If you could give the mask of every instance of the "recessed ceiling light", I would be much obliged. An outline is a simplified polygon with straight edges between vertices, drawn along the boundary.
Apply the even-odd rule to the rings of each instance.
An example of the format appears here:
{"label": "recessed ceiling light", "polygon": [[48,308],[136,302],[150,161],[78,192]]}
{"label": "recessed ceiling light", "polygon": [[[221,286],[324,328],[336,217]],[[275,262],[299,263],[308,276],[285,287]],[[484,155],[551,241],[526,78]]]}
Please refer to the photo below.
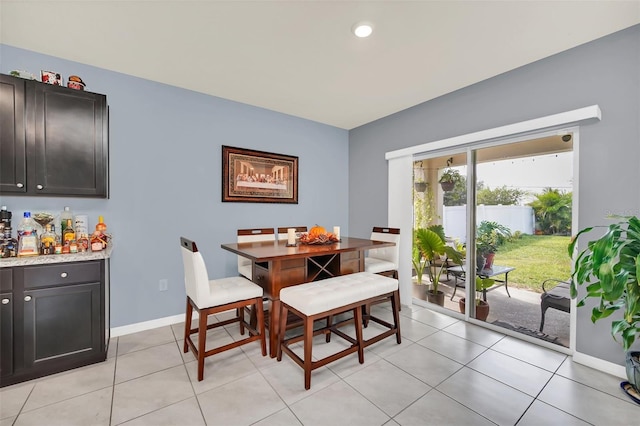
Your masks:
{"label": "recessed ceiling light", "polygon": [[352,28],[353,33],[358,37],[361,38],[365,38],[371,35],[373,29],[372,25],[368,23],[360,22],[361,23],[356,23]]}

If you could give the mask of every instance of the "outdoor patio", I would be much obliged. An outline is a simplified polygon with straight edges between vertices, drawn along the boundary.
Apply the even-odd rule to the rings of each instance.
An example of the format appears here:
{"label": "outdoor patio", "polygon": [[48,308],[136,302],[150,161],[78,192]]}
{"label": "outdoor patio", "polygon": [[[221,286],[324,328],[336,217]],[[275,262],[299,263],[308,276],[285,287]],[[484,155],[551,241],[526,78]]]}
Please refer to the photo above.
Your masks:
{"label": "outdoor patio", "polygon": [[[509,286],[510,298],[506,292],[503,284],[487,292],[487,300],[490,305],[490,311],[487,322],[503,327],[518,331],[533,337],[538,338],[567,347],[569,347],[569,314],[553,309],[548,309],[545,318],[544,332],[540,334],[539,329],[541,317],[540,300],[540,293]],[[450,300],[454,287],[454,281],[453,277],[448,281],[446,277],[442,277],[439,289],[445,293],[445,308],[459,312],[458,300],[464,296],[465,288],[458,287],[454,299]],[[413,296],[422,300],[426,300],[424,293],[426,286],[420,286],[413,284]],[[462,283],[459,278],[458,284]]]}

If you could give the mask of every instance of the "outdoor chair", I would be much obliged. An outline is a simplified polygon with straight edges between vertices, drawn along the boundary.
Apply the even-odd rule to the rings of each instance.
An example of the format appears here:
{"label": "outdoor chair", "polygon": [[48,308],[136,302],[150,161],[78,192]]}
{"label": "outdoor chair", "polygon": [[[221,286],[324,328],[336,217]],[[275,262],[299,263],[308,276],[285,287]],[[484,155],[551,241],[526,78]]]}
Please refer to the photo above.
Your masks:
{"label": "outdoor chair", "polygon": [[[564,281],[552,278],[545,280],[542,284],[543,293],[541,296],[541,313],[540,332],[544,331],[543,330],[545,319],[545,314],[548,308],[556,309],[565,312],[570,312],[570,281]],[[545,284],[549,285],[554,282],[558,284],[547,292]]]}

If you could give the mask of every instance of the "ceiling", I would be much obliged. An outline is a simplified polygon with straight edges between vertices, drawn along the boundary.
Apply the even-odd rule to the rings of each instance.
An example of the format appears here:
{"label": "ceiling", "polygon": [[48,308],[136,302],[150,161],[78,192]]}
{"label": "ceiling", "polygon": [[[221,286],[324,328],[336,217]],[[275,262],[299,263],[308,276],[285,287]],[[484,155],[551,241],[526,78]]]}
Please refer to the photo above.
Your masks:
{"label": "ceiling", "polygon": [[[62,1],[50,0],[0,0],[0,41],[6,44],[301,117],[345,129],[351,129],[461,88],[636,24],[640,22],[640,0],[628,1],[480,1],[317,1],[109,0]],[[370,21],[375,31],[368,39],[357,39],[350,30],[357,21]]]}

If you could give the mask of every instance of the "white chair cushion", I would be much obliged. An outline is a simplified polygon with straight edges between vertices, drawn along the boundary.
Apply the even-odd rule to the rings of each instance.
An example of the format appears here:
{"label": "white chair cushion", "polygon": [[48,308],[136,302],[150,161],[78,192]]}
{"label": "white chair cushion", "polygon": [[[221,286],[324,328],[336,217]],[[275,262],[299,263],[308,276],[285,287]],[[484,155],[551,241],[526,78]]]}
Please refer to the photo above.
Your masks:
{"label": "white chair cushion", "polygon": [[280,291],[280,300],[304,314],[308,316],[324,312],[394,291],[398,289],[398,280],[366,272],[349,274],[323,280],[285,288]]}
{"label": "white chair cushion", "polygon": [[378,273],[397,270],[398,269],[396,264],[392,262],[386,260],[370,257],[365,257],[365,271],[372,273]]}
{"label": "white chair cushion", "polygon": [[201,309],[221,305],[251,298],[262,297],[264,291],[261,287],[242,277],[229,277],[209,281],[209,289],[208,293],[201,294],[198,300],[194,300],[195,304]]}

